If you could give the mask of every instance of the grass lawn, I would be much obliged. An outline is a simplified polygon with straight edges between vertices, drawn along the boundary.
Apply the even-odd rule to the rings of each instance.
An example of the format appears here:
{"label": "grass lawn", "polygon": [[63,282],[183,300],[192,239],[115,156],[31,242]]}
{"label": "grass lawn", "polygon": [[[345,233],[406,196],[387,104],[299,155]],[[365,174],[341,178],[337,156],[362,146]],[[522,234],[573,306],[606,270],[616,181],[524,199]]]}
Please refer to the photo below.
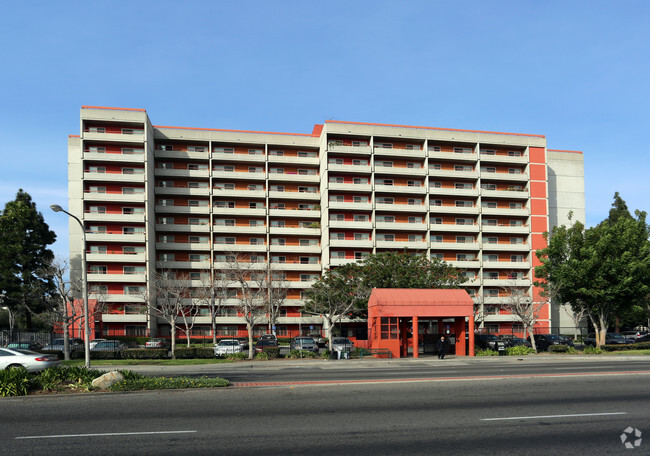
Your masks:
{"label": "grass lawn", "polygon": [[603,354],[610,355],[650,355],[650,349],[637,349],[639,350],[634,350],[616,351],[610,352],[604,351]]}

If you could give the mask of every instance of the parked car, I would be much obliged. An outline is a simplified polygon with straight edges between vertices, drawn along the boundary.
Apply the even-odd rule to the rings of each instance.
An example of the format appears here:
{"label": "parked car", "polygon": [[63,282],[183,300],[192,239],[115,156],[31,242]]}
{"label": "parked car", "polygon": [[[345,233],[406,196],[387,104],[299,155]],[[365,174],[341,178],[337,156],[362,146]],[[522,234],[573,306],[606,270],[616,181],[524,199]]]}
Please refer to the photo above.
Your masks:
{"label": "parked car", "polygon": [[36,342],[12,342],[7,345],[6,348],[17,348],[31,350],[33,351],[42,349],[43,347],[40,343]]}
{"label": "parked car", "polygon": [[626,331],[622,333],[622,334],[624,338],[635,340],[635,341],[642,337],[643,337],[648,334],[646,331]]}
{"label": "parked car", "polygon": [[534,337],[535,342],[535,346],[538,351],[550,351],[550,347],[556,345],[562,345],[573,346],[573,342],[569,339],[559,335],[553,334],[535,334]]}
{"label": "parked car", "polygon": [[332,337],[332,351],[337,352],[335,351],[346,352],[350,352],[355,348],[351,340],[345,337]]}
{"label": "parked car", "polygon": [[118,352],[118,353],[127,348],[127,345],[120,341],[116,340],[105,340],[97,343],[90,351],[103,351]]}
{"label": "parked car", "polygon": [[504,348],[508,345],[506,341],[494,334],[475,334],[475,347],[485,350],[485,349],[498,350],[500,346]]}
{"label": "parked car", "polygon": [[291,340],[290,346],[291,350],[305,350],[314,352],[318,352],[318,345],[314,338],[310,337],[296,337]]}
{"label": "parked car", "polygon": [[221,356],[229,354],[239,353],[243,351],[243,348],[239,340],[235,339],[225,339],[220,341],[215,346],[214,351],[216,356]]}
{"label": "parked car", "polygon": [[325,337],[319,336],[314,338],[319,347],[324,347],[327,345],[328,341],[329,340]]}
{"label": "parked car", "polygon": [[59,364],[58,357],[51,355],[46,355],[25,349],[17,348],[0,348],[0,369],[6,369],[23,367],[30,372],[36,372]]}
{"label": "parked car", "polygon": [[647,334],[638,338],[634,341],[635,343],[650,342],[650,334]]}
{"label": "parked car", "polygon": [[259,339],[255,345],[254,350],[255,348],[255,353],[260,353],[267,350],[272,349],[279,348],[277,341],[273,340],[269,340]]}
{"label": "parked car", "polygon": [[[605,340],[605,345],[628,344],[634,343],[635,341],[628,339],[624,338],[621,334],[613,333],[606,333]],[[596,346],[596,339],[594,333],[590,333],[583,341],[585,345]]]}
{"label": "parked car", "polygon": [[277,339],[276,335],[272,334],[265,334],[261,336],[260,336],[258,340],[269,340],[273,341],[277,343]]}
{"label": "parked car", "polygon": [[[50,351],[64,351],[64,338],[56,338],[58,339],[53,339],[51,343],[43,347],[43,350]],[[69,338],[69,345],[70,351],[79,350],[84,350],[84,341],[79,338]]]}
{"label": "parked car", "polygon": [[248,337],[244,337],[240,338],[236,338],[236,340],[238,340],[242,346],[242,349],[245,351],[249,350],[249,341]]}
{"label": "parked car", "polygon": [[107,340],[105,339],[98,338],[89,342],[89,346],[91,350],[100,342],[103,341]]}
{"label": "parked car", "polygon": [[525,346],[530,347],[532,346],[531,342],[523,338],[514,336],[512,335],[507,334],[505,335],[498,336],[505,341],[507,345],[511,347],[520,346]]}
{"label": "parked car", "polygon": [[169,348],[170,344],[168,340],[159,338],[153,338],[155,339],[151,339],[145,343],[145,348],[158,349],[162,349]]}

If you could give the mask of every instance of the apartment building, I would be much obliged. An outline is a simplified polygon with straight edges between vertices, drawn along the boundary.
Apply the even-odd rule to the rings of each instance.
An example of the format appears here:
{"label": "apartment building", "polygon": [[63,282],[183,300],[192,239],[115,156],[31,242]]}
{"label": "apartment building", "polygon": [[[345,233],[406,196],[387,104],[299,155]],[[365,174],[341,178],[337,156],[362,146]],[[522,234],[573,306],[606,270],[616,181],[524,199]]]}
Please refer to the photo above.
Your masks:
{"label": "apartment building", "polygon": [[[288,291],[275,327],[280,335],[300,329],[314,333],[323,330],[321,317],[303,314],[304,293],[326,269],[365,258],[370,253],[401,249],[448,261],[463,270],[468,279],[466,288],[475,301],[477,322],[485,329],[497,332],[518,331],[516,319],[502,308],[514,290],[538,300],[538,291],[534,286],[535,250],[545,246],[543,235],[550,223],[564,224],[570,208],[575,218],[584,220],[584,191],[582,153],[548,150],[545,136],[334,121],[315,126],[311,133],[301,134],[153,126],[145,110],[85,106],[81,110],[80,134],[69,136],[69,211],[84,221],[88,280],[91,298],[100,296],[106,307],[94,319],[95,334],[169,335],[165,321],[149,313],[143,300],[156,270],[172,270],[195,286],[220,271],[237,255],[240,261],[269,263]],[[218,318],[217,335],[234,335],[244,330],[244,321],[235,308],[236,290]],[[80,226],[70,221],[70,250],[73,279],[79,275],[83,238]],[[195,318],[193,336],[210,336],[210,316],[205,311]],[[544,307],[540,326],[550,327],[551,309]],[[266,325],[255,329],[259,333],[267,332]]]}

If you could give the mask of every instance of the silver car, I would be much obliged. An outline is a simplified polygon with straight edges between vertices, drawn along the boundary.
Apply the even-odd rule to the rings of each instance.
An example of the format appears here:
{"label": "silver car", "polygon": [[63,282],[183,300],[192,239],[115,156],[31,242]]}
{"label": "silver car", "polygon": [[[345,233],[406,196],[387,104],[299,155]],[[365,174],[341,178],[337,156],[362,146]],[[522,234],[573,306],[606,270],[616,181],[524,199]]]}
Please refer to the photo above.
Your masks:
{"label": "silver car", "polygon": [[337,352],[335,351],[344,352],[350,352],[355,348],[351,340],[345,337],[333,337],[331,343],[332,341],[332,351]]}
{"label": "silver car", "polygon": [[313,337],[296,337],[291,341],[290,346],[291,350],[303,350],[315,352],[318,352],[318,345],[316,341],[315,341]]}
{"label": "silver car", "polygon": [[222,356],[230,354],[239,353],[243,351],[243,347],[239,340],[235,339],[225,339],[227,340],[222,340],[215,346],[214,350],[215,356]]}
{"label": "silver car", "polygon": [[36,372],[59,364],[58,358],[56,356],[46,355],[25,349],[15,348],[17,349],[0,348],[0,369],[18,368],[22,367],[31,372]]}

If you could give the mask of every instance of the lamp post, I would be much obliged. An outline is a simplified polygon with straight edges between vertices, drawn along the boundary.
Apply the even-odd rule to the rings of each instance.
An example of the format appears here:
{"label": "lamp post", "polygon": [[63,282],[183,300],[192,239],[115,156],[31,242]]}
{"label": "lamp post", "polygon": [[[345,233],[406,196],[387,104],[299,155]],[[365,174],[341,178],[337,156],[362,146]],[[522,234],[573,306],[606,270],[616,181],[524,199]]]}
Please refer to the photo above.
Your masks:
{"label": "lamp post", "polygon": [[[82,229],[82,260],[81,264],[82,274],[82,291],[83,307],[84,329],[84,342],[85,364],[85,368],[90,368],[90,339],[89,316],[88,305],[87,282],[86,250],[86,242],[85,227],[82,221],[77,217],[66,211],[59,205],[54,204],[49,207],[55,212],[63,212],[77,221]],[[67,331],[67,327],[63,329]]]}

